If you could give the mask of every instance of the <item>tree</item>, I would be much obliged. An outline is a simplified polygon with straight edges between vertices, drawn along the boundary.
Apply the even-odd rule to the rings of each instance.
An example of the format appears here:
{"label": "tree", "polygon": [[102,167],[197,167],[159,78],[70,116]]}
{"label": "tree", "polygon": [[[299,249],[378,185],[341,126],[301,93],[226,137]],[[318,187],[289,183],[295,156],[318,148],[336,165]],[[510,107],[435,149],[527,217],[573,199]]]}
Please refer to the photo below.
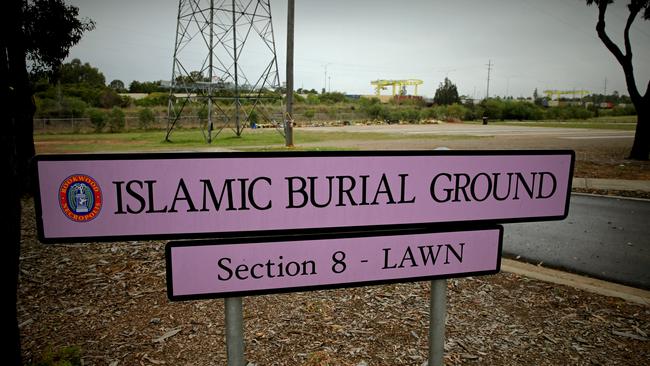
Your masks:
{"label": "tree", "polygon": [[105,87],[105,77],[99,70],[88,63],[82,64],[80,60],[75,58],[71,62],[63,64],[58,71],[58,81],[62,84],[84,84],[89,87]]}
{"label": "tree", "polygon": [[122,132],[125,127],[125,115],[121,108],[116,106],[111,109],[107,116],[109,131],[111,133],[115,133]]}
{"label": "tree", "polygon": [[648,160],[650,153],[650,81],[644,95],[642,95],[636,85],[632,61],[632,49],[629,32],[631,27],[637,16],[641,13],[644,20],[650,19],[650,0],[630,0],[628,7],[629,13],[624,30],[624,52],[614,43],[606,32],[605,15],[609,4],[613,3],[613,0],[586,0],[587,5],[595,4],[598,8],[598,20],[596,26],[596,31],[599,37],[608,50],[612,53],[623,69],[627,87],[631,100],[635,107],[637,112],[637,122],[635,136],[632,148],[630,152],[629,158],[637,160]]}
{"label": "tree", "polygon": [[308,119],[311,124],[311,122],[315,115],[315,111],[312,109],[306,109],[304,113],[304,117]]}
{"label": "tree", "polygon": [[119,93],[122,93],[126,91],[124,82],[118,79],[117,79],[115,80],[114,80],[109,83],[109,87]]}
{"label": "tree", "polygon": [[[0,6],[4,19],[0,24],[0,98],[8,108],[3,110],[2,119],[3,132],[0,136],[0,168],[5,178],[0,181],[1,192],[8,192],[4,202],[5,212],[8,218],[0,221],[0,235],[3,239],[5,251],[0,268],[0,275],[11,288],[2,298],[3,311],[0,319],[4,337],[2,354],[6,364],[21,365],[20,343],[16,308],[19,258],[20,252],[20,226],[21,210],[20,193],[28,191],[34,179],[31,164],[34,154],[33,131],[33,117],[35,109],[30,75],[45,75],[53,76],[52,70],[57,70],[61,62],[68,54],[70,48],[79,41],[84,32],[93,29],[94,25],[92,21],[78,19],[78,8],[68,5],[62,0],[4,0]],[[32,80],[38,79],[32,76]]]}
{"label": "tree", "polygon": [[111,108],[115,106],[118,106],[122,104],[122,99],[118,93],[114,90],[109,88],[104,88],[99,95],[99,105],[104,108]]}
{"label": "tree", "polygon": [[129,88],[129,93],[147,93],[162,92],[169,91],[162,87],[160,81],[154,82],[144,81],[146,82],[140,82],[135,80],[130,83]]}
{"label": "tree", "polygon": [[146,130],[150,128],[153,124],[155,121],[155,116],[152,110],[148,108],[142,108],[138,113],[138,117],[139,125],[141,129]]}
{"label": "tree", "polygon": [[445,77],[444,82],[440,84],[438,88],[435,93],[434,99],[434,103],[441,105],[450,105],[456,103],[460,103],[460,100],[456,85],[453,84],[449,79]]}
{"label": "tree", "polygon": [[90,121],[94,128],[94,132],[97,133],[101,133],[106,124],[106,116],[104,112],[98,109],[93,108],[88,111],[87,114],[90,120]]}

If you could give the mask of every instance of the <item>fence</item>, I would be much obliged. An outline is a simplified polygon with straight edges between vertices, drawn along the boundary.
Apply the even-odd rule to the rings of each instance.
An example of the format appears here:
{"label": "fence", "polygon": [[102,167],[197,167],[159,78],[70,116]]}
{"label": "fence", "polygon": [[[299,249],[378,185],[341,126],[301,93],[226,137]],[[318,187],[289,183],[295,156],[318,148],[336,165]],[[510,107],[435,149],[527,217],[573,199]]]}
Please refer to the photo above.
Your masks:
{"label": "fence", "polygon": [[[71,117],[69,118],[34,118],[34,132],[38,134],[59,133],[93,133],[95,129],[88,117]],[[294,113],[294,121],[297,126],[316,126],[334,124],[338,123],[342,124],[346,121],[358,121],[367,119],[363,114],[357,111],[343,110],[335,110],[333,109],[327,112],[315,112],[312,118],[305,117],[305,111],[298,112]],[[204,126],[206,122],[201,120],[198,115],[188,115],[179,117],[176,127],[187,128],[200,128]],[[135,116],[126,116],[124,131],[128,131],[141,130],[139,118]],[[156,116],[154,121],[149,127],[150,129],[164,130],[167,126],[168,120],[167,116]],[[273,110],[268,117],[281,125],[283,118],[283,112]],[[270,121],[266,121],[260,120],[258,125],[262,127],[269,127],[274,124]],[[214,122],[216,126],[220,126],[227,121],[224,121],[217,118]],[[109,130],[105,126],[104,131]]]}

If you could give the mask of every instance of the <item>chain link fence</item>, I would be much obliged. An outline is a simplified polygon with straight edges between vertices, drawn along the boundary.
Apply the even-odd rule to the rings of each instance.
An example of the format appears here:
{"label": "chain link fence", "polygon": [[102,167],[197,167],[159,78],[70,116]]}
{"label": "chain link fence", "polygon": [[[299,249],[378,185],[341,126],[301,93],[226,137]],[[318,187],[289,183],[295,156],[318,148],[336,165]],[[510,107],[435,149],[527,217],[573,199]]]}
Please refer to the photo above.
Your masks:
{"label": "chain link fence", "polygon": [[[298,126],[307,126],[342,125],[354,122],[368,120],[364,114],[357,111],[331,109],[326,112],[319,111],[312,114],[305,111],[294,113],[294,123]],[[70,117],[68,118],[34,118],[34,133],[41,134],[49,134],[92,133],[96,131],[89,117]],[[198,115],[189,115],[180,117],[176,124],[175,128],[180,128],[196,129],[204,127],[206,123],[205,119],[201,120]],[[284,114],[280,111],[274,111],[267,116],[270,121],[260,118],[257,124],[257,128],[267,128],[274,127],[274,122],[281,125]],[[142,130],[139,118],[135,116],[126,116],[124,132]],[[163,130],[167,129],[168,118],[164,116],[156,116],[154,122],[147,127],[151,130]],[[217,115],[214,120],[215,128],[227,122]],[[109,127],[104,127],[103,132],[107,132]]]}

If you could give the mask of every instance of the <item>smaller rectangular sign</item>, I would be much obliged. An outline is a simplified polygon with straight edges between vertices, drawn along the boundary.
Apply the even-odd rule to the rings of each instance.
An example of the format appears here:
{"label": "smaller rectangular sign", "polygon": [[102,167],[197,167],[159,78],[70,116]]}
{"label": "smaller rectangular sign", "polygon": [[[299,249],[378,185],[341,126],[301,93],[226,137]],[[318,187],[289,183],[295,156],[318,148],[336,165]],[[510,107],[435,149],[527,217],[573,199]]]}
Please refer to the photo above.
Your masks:
{"label": "smaller rectangular sign", "polygon": [[399,282],[404,282],[499,273],[500,268],[503,227],[498,227],[460,231],[434,232],[423,230],[412,230],[400,232],[361,234],[355,237],[336,235],[329,235],[274,238],[250,238],[206,241],[170,242],[166,247],[168,297],[172,300],[181,300],[228,297],[268,293],[287,292]]}

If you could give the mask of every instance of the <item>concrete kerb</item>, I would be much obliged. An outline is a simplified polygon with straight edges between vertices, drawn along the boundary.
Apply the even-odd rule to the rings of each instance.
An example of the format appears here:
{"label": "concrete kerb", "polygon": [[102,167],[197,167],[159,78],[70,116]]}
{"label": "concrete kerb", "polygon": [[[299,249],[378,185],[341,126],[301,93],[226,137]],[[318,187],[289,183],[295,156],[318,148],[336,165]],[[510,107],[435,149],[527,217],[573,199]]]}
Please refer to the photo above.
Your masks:
{"label": "concrete kerb", "polygon": [[628,191],[639,191],[650,192],[650,181],[640,180],[629,180],[611,179],[589,178],[573,178],[573,182],[572,184],[573,188],[594,189]]}
{"label": "concrete kerb", "polygon": [[620,298],[626,301],[648,306],[650,306],[650,291],[635,288],[565,272],[509,259],[503,258],[501,267],[502,271],[512,273],[530,278],[552,283],[568,286],[578,289],[601,295]]}

